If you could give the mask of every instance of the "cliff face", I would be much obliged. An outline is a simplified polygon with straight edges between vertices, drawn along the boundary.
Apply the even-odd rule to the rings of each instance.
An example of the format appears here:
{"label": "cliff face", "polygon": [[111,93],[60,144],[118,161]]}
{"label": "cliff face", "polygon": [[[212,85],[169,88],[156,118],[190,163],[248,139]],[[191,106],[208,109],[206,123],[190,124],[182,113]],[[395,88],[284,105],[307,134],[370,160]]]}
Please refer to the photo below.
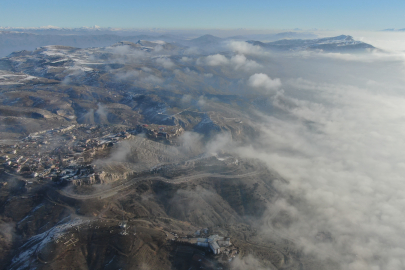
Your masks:
{"label": "cliff face", "polygon": [[104,172],[99,173],[98,176],[98,180],[96,175],[94,178],[95,183],[106,184],[114,182],[118,180],[127,179],[131,176],[133,176],[133,172],[126,171],[121,174],[116,173],[116,174],[102,171]]}

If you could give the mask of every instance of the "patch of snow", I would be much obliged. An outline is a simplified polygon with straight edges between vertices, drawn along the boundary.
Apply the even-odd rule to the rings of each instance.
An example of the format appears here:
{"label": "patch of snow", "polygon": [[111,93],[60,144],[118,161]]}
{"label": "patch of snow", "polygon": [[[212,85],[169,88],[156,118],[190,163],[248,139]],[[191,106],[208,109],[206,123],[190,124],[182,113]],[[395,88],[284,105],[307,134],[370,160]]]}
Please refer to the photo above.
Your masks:
{"label": "patch of snow", "polygon": [[166,44],[166,42],[161,40],[155,40],[157,41],[152,41],[150,42],[156,43],[162,45]]}
{"label": "patch of snow", "polygon": [[0,85],[17,85],[22,84],[24,83],[14,82],[1,82],[0,80]]}
{"label": "patch of snow", "polygon": [[64,62],[70,60],[67,58],[59,60],[52,62],[50,63],[52,64],[59,63],[60,62]]}
{"label": "patch of snow", "polygon": [[20,80],[29,80],[38,79],[38,77],[33,76],[29,75],[24,78]]}
{"label": "patch of snow", "polygon": [[88,67],[80,66],[76,65],[68,68],[70,69],[68,70],[77,71],[81,71],[86,72],[93,71],[93,69]]}
{"label": "patch of snow", "polygon": [[15,74],[11,73],[1,74],[0,72],[0,85],[10,85],[23,84],[21,81],[36,79],[37,77],[32,76],[24,74]]}

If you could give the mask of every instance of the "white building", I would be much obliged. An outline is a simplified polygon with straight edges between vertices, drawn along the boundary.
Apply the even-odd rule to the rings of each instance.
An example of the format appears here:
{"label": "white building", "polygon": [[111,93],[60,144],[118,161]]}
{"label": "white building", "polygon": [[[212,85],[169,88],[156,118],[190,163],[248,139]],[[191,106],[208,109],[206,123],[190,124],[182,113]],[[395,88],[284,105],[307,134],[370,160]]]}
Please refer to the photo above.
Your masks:
{"label": "white building", "polygon": [[207,238],[197,238],[197,245],[200,246],[205,247],[209,247],[215,255],[216,254],[220,254],[220,247],[227,247],[231,245],[230,238],[221,237],[217,235],[212,235]]}
{"label": "white building", "polygon": [[220,252],[220,248],[216,241],[212,242],[210,242],[209,245],[214,254],[219,254]]}
{"label": "white building", "polygon": [[197,241],[197,245],[200,246],[207,247],[209,246],[208,239],[209,238],[198,238]]}

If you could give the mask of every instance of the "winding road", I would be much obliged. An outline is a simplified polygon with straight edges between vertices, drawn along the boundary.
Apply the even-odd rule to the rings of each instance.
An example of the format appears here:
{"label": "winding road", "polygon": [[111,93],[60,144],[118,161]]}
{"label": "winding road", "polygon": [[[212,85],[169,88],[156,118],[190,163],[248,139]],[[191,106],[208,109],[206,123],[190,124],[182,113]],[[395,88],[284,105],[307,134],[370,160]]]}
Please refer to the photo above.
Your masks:
{"label": "winding road", "polygon": [[249,177],[257,175],[262,173],[262,171],[257,171],[236,175],[228,175],[213,173],[205,173],[188,176],[172,179],[168,179],[160,176],[141,178],[135,178],[127,181],[127,182],[117,186],[104,191],[91,194],[82,195],[73,193],[66,190],[57,191],[62,195],[70,198],[82,200],[91,199],[95,199],[97,198],[102,199],[110,197],[115,195],[119,191],[129,187],[140,182],[145,181],[161,181],[166,183],[175,184],[179,184],[192,181],[198,179],[210,177],[213,178],[232,179]]}

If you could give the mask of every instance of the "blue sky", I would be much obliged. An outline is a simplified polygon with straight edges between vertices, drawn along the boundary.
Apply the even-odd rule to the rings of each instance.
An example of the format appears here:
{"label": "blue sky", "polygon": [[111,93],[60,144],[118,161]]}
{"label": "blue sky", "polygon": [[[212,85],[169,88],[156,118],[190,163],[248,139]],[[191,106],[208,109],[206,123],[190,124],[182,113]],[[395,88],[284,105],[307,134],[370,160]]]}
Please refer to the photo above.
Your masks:
{"label": "blue sky", "polygon": [[310,28],[327,29],[378,30],[388,28],[405,28],[405,0],[390,0],[384,1],[378,0],[341,0],[337,1],[323,0],[310,0],[306,1],[296,0],[265,0],[257,1],[235,0],[199,0],[195,1],[175,0],[146,0],[142,1],[132,0],[51,0],[0,0],[0,26],[21,27],[36,27],[48,25],[63,27],[74,27],[98,25],[104,27],[145,28],[222,28],[277,29]]}

